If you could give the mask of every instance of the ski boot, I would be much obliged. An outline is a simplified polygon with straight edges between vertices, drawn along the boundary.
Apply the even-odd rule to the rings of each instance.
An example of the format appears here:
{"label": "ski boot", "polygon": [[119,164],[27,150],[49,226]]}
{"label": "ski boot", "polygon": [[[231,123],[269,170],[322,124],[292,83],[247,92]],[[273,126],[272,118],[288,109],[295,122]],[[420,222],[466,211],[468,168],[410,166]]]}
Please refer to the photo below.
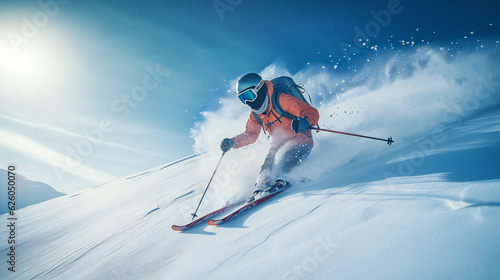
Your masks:
{"label": "ski boot", "polygon": [[256,200],[256,198],[260,197],[264,192],[268,187],[269,189],[269,182],[264,182],[266,183],[262,183],[256,184],[256,189],[253,193],[251,197],[247,199],[247,203],[250,203]]}
{"label": "ski boot", "polygon": [[273,193],[283,188],[288,186],[290,183],[284,180],[279,179],[275,181],[275,183],[271,186],[270,186],[265,189],[264,190],[265,193]]}

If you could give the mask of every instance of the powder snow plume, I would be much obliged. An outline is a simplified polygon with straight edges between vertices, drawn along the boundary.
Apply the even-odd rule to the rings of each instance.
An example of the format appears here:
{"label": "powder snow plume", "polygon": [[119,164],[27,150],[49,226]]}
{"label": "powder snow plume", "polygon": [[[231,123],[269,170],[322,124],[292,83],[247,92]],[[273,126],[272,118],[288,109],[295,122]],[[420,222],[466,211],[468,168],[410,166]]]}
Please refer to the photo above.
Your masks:
{"label": "powder snow plume", "polygon": [[[319,127],[382,138],[393,137],[396,143],[390,148],[382,142],[324,132],[314,133],[315,147],[310,157],[294,174],[298,179],[305,178],[315,179],[351,161],[366,158],[375,158],[389,149],[399,149],[416,144],[416,140],[453,123],[457,123],[477,112],[499,104],[500,63],[498,50],[476,52],[464,50],[451,57],[438,48],[426,46],[371,57],[357,72],[327,71],[318,66],[308,67],[294,74],[289,73],[286,68],[273,64],[260,72],[264,79],[270,79],[282,75],[292,76],[296,83],[304,84],[312,98],[313,104],[320,112]],[[204,121],[197,123],[190,134],[195,141],[194,150],[199,153],[207,153],[212,160],[200,171],[210,175],[221,154],[219,144],[223,138],[232,137],[244,131],[251,110],[236,99],[234,90],[237,77],[228,86],[231,90],[219,100],[220,106],[213,111],[203,112]],[[216,188],[229,199],[250,193],[269,145],[266,135],[262,133],[256,144],[228,152],[215,179]]]}

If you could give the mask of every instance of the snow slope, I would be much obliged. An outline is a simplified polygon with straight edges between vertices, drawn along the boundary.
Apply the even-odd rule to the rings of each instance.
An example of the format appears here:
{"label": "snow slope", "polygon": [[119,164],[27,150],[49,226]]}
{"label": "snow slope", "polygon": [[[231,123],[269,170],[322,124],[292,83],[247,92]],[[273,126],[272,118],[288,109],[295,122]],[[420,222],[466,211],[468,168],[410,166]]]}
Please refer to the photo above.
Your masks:
{"label": "snow slope", "polygon": [[[64,195],[64,194],[57,191],[50,186],[44,183],[32,181],[21,175],[17,173],[16,180],[17,189],[16,192],[16,207],[18,209],[45,201]],[[8,211],[7,199],[8,199],[6,187],[2,187],[0,191],[0,214],[7,213]],[[0,169],[0,182],[7,184],[7,171],[3,169]]]}
{"label": "snow slope", "polygon": [[[484,85],[482,95],[474,95],[474,89],[481,87],[481,76],[498,80],[498,61],[487,55],[469,55],[450,63],[429,50],[426,63],[407,76],[388,80],[384,84],[370,85],[369,81],[346,88],[345,93],[321,100],[316,94],[323,126],[381,137],[393,136],[396,143],[390,148],[383,142],[317,133],[315,148],[310,158],[296,173],[299,180],[305,173],[312,180],[295,186],[264,204],[219,227],[202,226],[180,233],[172,231],[170,225],[188,221],[220,156],[217,146],[221,138],[234,135],[243,128],[248,112],[233,100],[225,98],[217,111],[205,113],[206,120],[193,129],[197,150],[204,153],[144,172],[18,210],[17,272],[9,272],[4,261],[0,262],[0,278],[5,279],[444,279],[500,279],[500,164],[500,140],[499,88],[495,82]],[[227,154],[200,210],[203,214],[230,201],[248,196],[268,145],[263,136],[257,144]],[[319,92],[333,76],[303,72],[294,77],[308,77],[310,87]],[[285,71],[270,66],[263,74],[271,76]],[[0,253],[4,257],[8,251],[7,244],[1,244]],[[7,228],[1,227],[0,236],[7,236]],[[387,63],[388,74],[394,65]]]}

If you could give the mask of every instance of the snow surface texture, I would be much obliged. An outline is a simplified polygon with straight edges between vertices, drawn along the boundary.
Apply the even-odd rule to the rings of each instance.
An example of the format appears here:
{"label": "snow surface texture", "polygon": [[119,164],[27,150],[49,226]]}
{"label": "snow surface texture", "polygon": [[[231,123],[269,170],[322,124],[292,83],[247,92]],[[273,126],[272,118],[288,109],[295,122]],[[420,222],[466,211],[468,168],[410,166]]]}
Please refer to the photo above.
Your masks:
{"label": "snow surface texture", "polygon": [[[170,229],[171,225],[186,223],[197,204],[221,154],[218,146],[222,138],[233,136],[243,130],[249,112],[234,97],[221,100],[221,106],[214,112],[205,112],[206,121],[193,128],[197,151],[203,154],[125,178],[19,210],[19,228],[16,245],[18,260],[17,273],[8,272],[5,261],[0,262],[0,278],[5,279],[500,279],[500,172],[499,168],[500,136],[498,54],[469,54],[448,62],[429,48],[405,55],[404,63],[397,57],[376,69],[347,78],[311,71],[300,72],[294,78],[309,89],[321,114],[320,126],[380,137],[393,136],[396,142],[390,148],[383,142],[325,133],[315,134],[316,146],[308,161],[296,172],[296,180],[305,176],[313,180],[295,186],[264,204],[219,227],[199,226],[181,234]],[[228,152],[200,209],[200,215],[229,202],[248,196],[269,144],[263,136],[255,145]],[[262,73],[267,78],[287,72],[272,65]],[[7,255],[8,247],[2,243],[1,256]],[[335,94],[337,83],[343,87],[342,94]],[[7,228],[1,227],[0,236],[7,236]],[[346,86],[341,80],[351,81]]]}
{"label": "snow surface texture", "polygon": [[[40,182],[35,182],[28,179],[20,174],[16,174],[16,180],[15,178],[16,186],[16,208],[18,209],[45,201],[64,195],[64,194],[57,191],[50,186],[44,183]],[[1,188],[0,193],[0,214],[8,213],[8,205],[7,186]],[[0,180],[3,184],[7,184],[7,171],[3,169],[0,169]]]}

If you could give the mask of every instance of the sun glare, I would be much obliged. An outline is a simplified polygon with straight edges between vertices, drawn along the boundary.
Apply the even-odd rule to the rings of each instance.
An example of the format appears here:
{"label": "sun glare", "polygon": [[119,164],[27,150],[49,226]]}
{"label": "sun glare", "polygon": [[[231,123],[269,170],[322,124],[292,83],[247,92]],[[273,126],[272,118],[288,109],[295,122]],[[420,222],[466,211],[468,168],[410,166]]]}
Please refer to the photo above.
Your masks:
{"label": "sun glare", "polygon": [[30,53],[25,51],[16,53],[8,48],[2,48],[2,57],[1,64],[4,71],[8,73],[5,74],[23,74],[21,73],[27,74],[30,72],[36,71],[35,66],[36,68],[36,58]]}
{"label": "sun glare", "polygon": [[36,88],[40,90],[49,88],[53,86],[59,76],[57,56],[53,53],[47,45],[42,46],[38,45],[33,42],[17,51],[9,46],[0,46],[0,79],[4,85],[8,85],[12,89],[18,92],[25,90],[30,91]]}

